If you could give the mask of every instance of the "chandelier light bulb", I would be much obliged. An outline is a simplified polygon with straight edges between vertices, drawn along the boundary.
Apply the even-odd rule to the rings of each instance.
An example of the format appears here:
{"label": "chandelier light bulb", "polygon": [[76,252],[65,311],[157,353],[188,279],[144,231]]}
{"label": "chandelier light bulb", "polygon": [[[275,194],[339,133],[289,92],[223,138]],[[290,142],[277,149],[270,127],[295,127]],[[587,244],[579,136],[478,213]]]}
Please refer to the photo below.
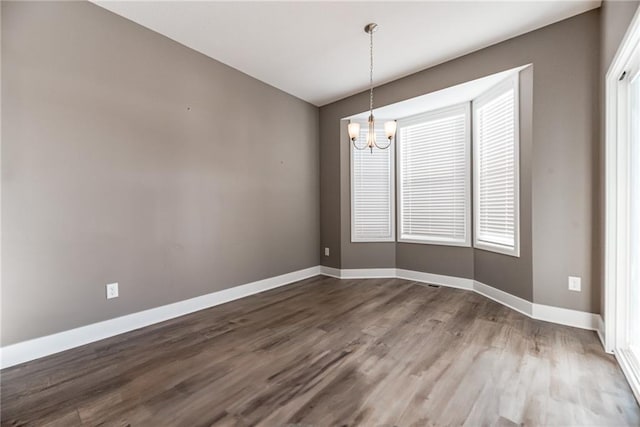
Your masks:
{"label": "chandelier light bulb", "polygon": [[395,121],[388,121],[384,123],[384,128],[387,139],[391,140],[395,135],[397,127],[397,122]]}

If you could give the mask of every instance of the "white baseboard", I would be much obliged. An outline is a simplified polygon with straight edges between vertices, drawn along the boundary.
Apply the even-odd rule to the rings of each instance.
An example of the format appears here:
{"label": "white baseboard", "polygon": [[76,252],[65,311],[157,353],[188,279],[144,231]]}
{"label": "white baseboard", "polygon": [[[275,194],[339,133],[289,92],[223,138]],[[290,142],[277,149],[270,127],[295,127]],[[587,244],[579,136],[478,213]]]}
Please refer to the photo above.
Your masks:
{"label": "white baseboard", "polygon": [[396,268],[375,268],[373,269],[344,269],[340,270],[339,278],[343,279],[352,279],[375,278],[396,278]]}
{"label": "white baseboard", "polygon": [[339,269],[325,266],[321,266],[321,274],[332,277],[342,279],[356,279],[379,278],[398,278],[451,287],[470,290],[473,289],[473,280],[469,279],[435,274],[402,269],[390,268],[350,269]]}
{"label": "white baseboard", "polygon": [[396,269],[396,277],[403,279],[417,281],[425,283],[439,285],[461,289],[469,290],[473,290],[473,281],[472,279],[441,275],[410,270],[402,269]]}
{"label": "white baseboard", "polygon": [[606,330],[604,322],[602,315],[599,315],[597,320],[598,326],[596,331],[599,338],[603,347],[607,353],[612,354],[613,354],[613,350],[607,348],[605,337]]}
{"label": "white baseboard", "polygon": [[0,349],[0,370],[5,368],[83,345],[181,316],[268,290],[321,274],[320,265],[309,268],[253,282],[167,305],[111,319],[46,336],[6,346]]}
{"label": "white baseboard", "polygon": [[474,281],[474,291],[486,297],[506,306],[527,316],[532,317],[532,312],[534,304],[531,302],[498,289],[478,281]]}
{"label": "white baseboard", "polygon": [[341,271],[340,269],[324,266],[320,266],[320,274],[331,277],[337,278],[341,278]]}
{"label": "white baseboard", "polygon": [[381,269],[349,269],[343,270],[321,266],[321,274],[341,279],[388,278],[392,277],[467,290],[471,290],[534,319],[595,331],[601,336],[603,329],[601,316],[597,314],[534,303],[483,283],[472,279],[427,273],[410,270],[389,268]]}
{"label": "white baseboard", "polygon": [[557,307],[540,304],[533,304],[533,309],[532,316],[533,318],[550,322],[579,328],[597,331],[598,329],[598,321],[599,315],[587,312],[580,311]]}

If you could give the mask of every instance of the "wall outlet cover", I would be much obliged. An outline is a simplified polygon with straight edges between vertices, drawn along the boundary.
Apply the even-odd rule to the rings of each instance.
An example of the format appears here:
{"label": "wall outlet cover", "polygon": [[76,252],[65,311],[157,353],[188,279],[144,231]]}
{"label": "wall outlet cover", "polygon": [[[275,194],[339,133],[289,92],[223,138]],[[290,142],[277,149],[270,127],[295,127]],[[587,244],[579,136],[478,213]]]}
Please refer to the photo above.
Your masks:
{"label": "wall outlet cover", "polygon": [[106,298],[109,299],[116,298],[119,296],[118,283],[112,283],[106,285]]}
{"label": "wall outlet cover", "polygon": [[324,254],[325,256],[329,256],[330,255],[330,251],[329,247],[325,247],[324,250]]}
{"label": "wall outlet cover", "polygon": [[568,290],[580,292],[581,290],[581,277],[569,276],[568,283]]}

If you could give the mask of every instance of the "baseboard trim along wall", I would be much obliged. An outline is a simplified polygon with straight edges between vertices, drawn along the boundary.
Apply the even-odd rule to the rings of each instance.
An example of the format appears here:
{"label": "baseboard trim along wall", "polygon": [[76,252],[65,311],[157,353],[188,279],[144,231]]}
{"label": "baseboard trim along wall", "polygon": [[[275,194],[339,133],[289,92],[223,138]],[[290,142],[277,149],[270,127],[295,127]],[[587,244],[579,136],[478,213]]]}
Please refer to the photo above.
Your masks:
{"label": "baseboard trim along wall", "polygon": [[409,270],[401,269],[396,269],[395,277],[408,280],[412,280],[426,283],[468,290],[473,290],[474,282],[472,279],[455,277]]}
{"label": "baseboard trim along wall", "polygon": [[473,291],[534,319],[565,325],[578,328],[597,331],[601,340],[604,333],[604,324],[600,315],[592,313],[533,303],[488,285],[472,279],[420,272],[409,270],[388,268],[380,269],[349,269],[343,270],[321,266],[321,274],[342,279],[373,278],[398,278],[462,289]]}
{"label": "baseboard trim along wall", "polygon": [[282,286],[320,274],[320,266],[314,266],[309,268],[249,283],[178,302],[111,319],[42,337],[10,345],[0,349],[0,370],[5,368],[77,347],[137,329],[225,303],[268,290]]}
{"label": "baseboard trim along wall", "polygon": [[339,269],[322,266],[316,266],[253,282],[167,305],[143,311],[10,345],[0,349],[0,369],[6,368],[60,352],[191,313],[282,286],[320,274],[341,279],[392,278],[398,278],[466,290],[473,291],[532,318],[573,327],[597,331],[601,341],[604,331],[604,325],[600,315],[557,307],[536,304],[472,279],[455,277],[395,268],[367,269]]}
{"label": "baseboard trim along wall", "polygon": [[603,347],[607,353],[612,354],[613,354],[613,351],[608,350],[606,344],[605,337],[604,339],[605,333],[605,325],[604,320],[602,316],[598,316],[598,320],[597,333]]}

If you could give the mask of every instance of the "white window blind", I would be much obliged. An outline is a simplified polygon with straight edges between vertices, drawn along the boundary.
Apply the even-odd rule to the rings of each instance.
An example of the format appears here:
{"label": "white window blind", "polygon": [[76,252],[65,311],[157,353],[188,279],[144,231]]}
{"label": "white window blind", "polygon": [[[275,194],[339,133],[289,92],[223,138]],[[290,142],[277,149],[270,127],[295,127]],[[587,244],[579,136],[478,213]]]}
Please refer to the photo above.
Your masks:
{"label": "white window blind", "polygon": [[[374,147],[373,151],[367,148],[363,150],[355,149],[350,141],[351,159],[351,241],[356,242],[382,242],[395,240],[395,214],[394,147],[382,150]],[[360,147],[366,145],[367,123],[361,123],[359,139],[355,143]],[[383,128],[376,129],[376,139],[382,146],[386,145],[386,137]]]}
{"label": "white window blind", "polygon": [[480,248],[519,257],[519,165],[518,81],[517,76],[503,82],[474,101],[474,228],[475,232],[474,245]]}
{"label": "white window blind", "polygon": [[400,241],[465,246],[470,246],[470,108],[469,103],[430,112],[399,121],[398,128],[400,212]]}

